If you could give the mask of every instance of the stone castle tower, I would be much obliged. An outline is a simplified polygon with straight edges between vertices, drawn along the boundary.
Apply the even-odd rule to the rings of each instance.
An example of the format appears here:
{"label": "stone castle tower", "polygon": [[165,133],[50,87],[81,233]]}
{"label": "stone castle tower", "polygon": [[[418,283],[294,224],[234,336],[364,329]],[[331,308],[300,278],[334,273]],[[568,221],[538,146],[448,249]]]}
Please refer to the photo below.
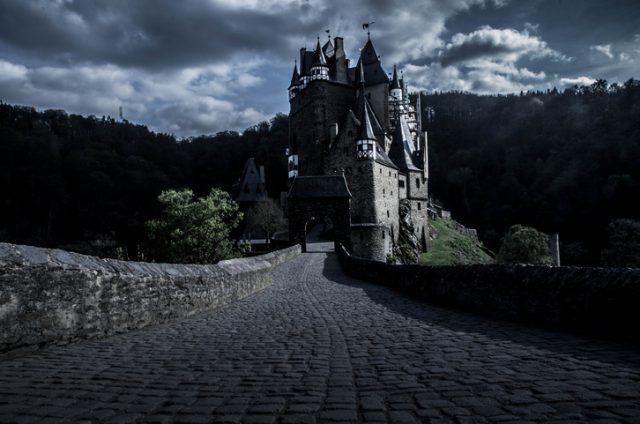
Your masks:
{"label": "stone castle tower", "polygon": [[404,78],[399,76],[395,65],[391,79],[385,71],[369,36],[354,67],[346,57],[342,37],[336,37],[322,46],[319,39],[313,51],[300,50],[299,70],[296,62],[289,88],[289,146],[288,153],[290,186],[289,197],[290,237],[295,241],[303,241],[305,228],[310,219],[326,216],[334,223],[336,241],[343,243],[357,256],[384,261],[394,250],[401,228],[400,208],[401,203],[405,211],[410,207],[410,217],[415,235],[424,251],[428,241],[427,210],[428,187],[427,134],[421,130],[419,96],[415,105],[410,102]]}

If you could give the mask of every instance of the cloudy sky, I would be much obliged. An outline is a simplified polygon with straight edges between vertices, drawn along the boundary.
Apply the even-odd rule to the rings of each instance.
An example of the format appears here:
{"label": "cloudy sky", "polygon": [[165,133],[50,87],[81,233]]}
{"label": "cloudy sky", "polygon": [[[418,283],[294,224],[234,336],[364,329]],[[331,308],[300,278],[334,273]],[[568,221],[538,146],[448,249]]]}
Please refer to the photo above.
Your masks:
{"label": "cloudy sky", "polygon": [[387,72],[396,64],[403,70],[412,90],[463,90],[481,93],[504,93],[590,83],[600,77],[612,82],[622,82],[632,77],[640,78],[640,0],[217,0],[0,0],[0,100],[9,103],[66,110],[73,113],[117,116],[121,105],[126,119],[181,137],[213,133],[229,129],[240,130],[288,109],[287,92],[293,61],[300,47],[314,47],[317,34],[326,39],[325,29],[344,38],[349,57],[356,58],[367,37],[360,24],[372,20],[372,38]]}

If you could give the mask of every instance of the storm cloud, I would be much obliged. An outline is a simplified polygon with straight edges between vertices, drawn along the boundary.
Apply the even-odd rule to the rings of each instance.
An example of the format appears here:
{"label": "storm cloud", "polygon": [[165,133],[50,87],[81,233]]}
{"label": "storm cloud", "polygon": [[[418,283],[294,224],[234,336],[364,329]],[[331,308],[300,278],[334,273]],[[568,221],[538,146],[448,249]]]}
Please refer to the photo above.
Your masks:
{"label": "storm cloud", "polygon": [[[586,7],[599,4],[598,0],[586,0],[578,6],[583,16],[598,13],[600,28],[597,39],[585,24],[583,44],[557,35],[553,15],[569,9],[550,0],[534,0],[536,8],[527,8],[520,2],[501,0],[355,0],[348,3],[336,0],[136,0],[3,0],[0,4],[0,101],[65,110],[75,113],[116,116],[121,106],[127,119],[148,125],[154,130],[173,133],[181,137],[230,129],[241,130],[288,108],[286,91],[293,61],[300,47],[313,47],[317,33],[326,38],[325,29],[344,37],[348,55],[354,60],[367,38],[361,23],[373,21],[372,38],[388,72],[395,63],[404,69],[411,89],[438,90],[456,89],[489,93],[548,87],[579,75],[586,82],[600,77],[626,79],[637,67],[640,57],[637,17],[640,11],[637,2],[618,0],[616,21],[609,21],[601,9]],[[511,16],[521,17],[522,22],[514,25]],[[582,26],[577,21],[571,28],[577,32]],[[548,10],[546,16],[533,10]]]}

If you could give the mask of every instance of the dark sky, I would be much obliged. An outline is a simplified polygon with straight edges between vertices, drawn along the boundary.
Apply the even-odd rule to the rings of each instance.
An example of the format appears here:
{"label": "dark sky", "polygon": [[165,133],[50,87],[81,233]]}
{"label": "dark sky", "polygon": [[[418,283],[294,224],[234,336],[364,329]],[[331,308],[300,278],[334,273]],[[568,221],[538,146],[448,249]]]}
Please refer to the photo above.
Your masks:
{"label": "dark sky", "polygon": [[367,39],[361,23],[373,20],[372,39],[387,71],[391,71],[394,63],[403,69],[411,90],[464,90],[482,93],[504,93],[590,83],[600,77],[614,83],[640,77],[640,0],[342,0],[0,0],[0,98],[3,102],[66,110],[73,113],[117,116],[121,105],[126,119],[181,137],[231,129],[240,130],[288,109],[287,92],[293,61],[300,47],[313,47],[318,34],[325,40],[325,29],[344,37],[349,56],[354,59]]}

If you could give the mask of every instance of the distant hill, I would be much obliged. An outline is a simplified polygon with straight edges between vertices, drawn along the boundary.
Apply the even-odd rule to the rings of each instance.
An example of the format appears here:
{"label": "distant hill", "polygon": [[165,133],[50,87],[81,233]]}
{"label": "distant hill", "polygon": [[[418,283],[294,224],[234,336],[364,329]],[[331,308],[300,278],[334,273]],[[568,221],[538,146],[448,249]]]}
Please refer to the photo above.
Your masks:
{"label": "distant hill", "polygon": [[458,221],[478,230],[479,236],[492,250],[497,251],[502,236],[511,225],[518,223],[534,227],[544,232],[560,234],[563,264],[598,265],[608,223],[615,218],[640,218],[640,81],[630,80],[623,85],[610,85],[601,80],[589,87],[575,87],[561,92],[554,90],[505,96],[482,96],[465,93],[439,93],[423,96],[423,123],[429,133],[430,193],[442,200]]}

